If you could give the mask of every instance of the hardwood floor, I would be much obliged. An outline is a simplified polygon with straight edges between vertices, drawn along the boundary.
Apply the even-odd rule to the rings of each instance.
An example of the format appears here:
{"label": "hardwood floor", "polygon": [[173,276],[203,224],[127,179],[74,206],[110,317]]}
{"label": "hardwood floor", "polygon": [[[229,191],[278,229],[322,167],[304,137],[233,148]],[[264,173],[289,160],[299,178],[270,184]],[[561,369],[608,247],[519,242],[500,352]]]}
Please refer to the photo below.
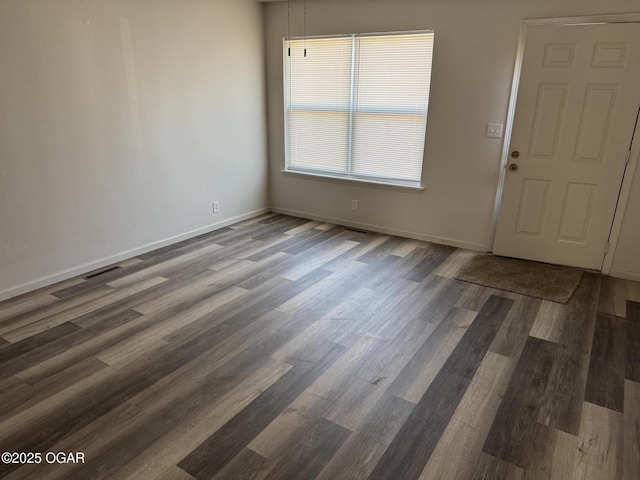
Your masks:
{"label": "hardwood floor", "polygon": [[[0,304],[0,452],[39,452],[44,456],[40,465],[0,464],[2,479],[400,479],[640,479],[640,284],[587,273],[570,303],[562,305],[457,281],[451,277],[474,253],[449,247],[371,233],[274,214],[269,214],[126,261],[112,269],[73,279]],[[86,463],[48,464],[45,452],[83,452]]]}

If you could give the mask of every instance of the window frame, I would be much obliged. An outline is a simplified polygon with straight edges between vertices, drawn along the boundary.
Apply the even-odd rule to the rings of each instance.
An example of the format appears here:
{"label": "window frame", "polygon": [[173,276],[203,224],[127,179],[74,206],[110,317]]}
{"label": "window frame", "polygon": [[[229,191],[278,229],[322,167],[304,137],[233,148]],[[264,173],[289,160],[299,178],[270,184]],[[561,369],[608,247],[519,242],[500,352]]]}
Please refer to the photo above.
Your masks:
{"label": "window frame", "polygon": [[[352,171],[353,128],[355,83],[357,82],[355,71],[356,39],[361,37],[394,36],[429,34],[434,35],[433,41],[435,44],[435,36],[433,28],[422,30],[343,34],[283,37],[283,85],[284,141],[285,167],[282,172],[292,176],[306,178],[315,178],[326,181],[336,181],[340,183],[349,183],[364,184],[408,190],[419,191],[424,190],[422,172],[418,181],[371,175],[348,173]],[[338,172],[330,169],[324,170],[320,168],[290,167],[289,160],[288,113],[291,109],[290,99],[288,93],[289,85],[287,81],[287,56],[288,42],[309,39],[333,39],[338,39],[352,38],[352,52],[351,73],[350,77],[351,85],[350,89],[348,146],[347,173]],[[316,109],[297,109],[295,110],[322,111],[340,111],[323,108]],[[428,92],[426,120],[428,123],[428,107],[432,92]],[[424,166],[424,153],[426,149],[426,130],[423,149],[422,169]],[[433,66],[430,73],[429,88],[431,85]],[[400,107],[397,113],[403,113]],[[387,110],[386,113],[394,113]],[[433,62],[433,51],[431,59]]]}

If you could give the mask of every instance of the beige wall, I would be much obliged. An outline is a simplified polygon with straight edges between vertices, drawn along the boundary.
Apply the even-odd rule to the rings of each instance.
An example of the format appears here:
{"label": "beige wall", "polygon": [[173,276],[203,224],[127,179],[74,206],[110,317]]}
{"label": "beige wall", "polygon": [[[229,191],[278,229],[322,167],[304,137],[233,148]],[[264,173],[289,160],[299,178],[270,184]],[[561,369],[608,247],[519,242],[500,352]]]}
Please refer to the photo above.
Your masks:
{"label": "beige wall", "polygon": [[[434,63],[423,176],[425,190],[421,194],[303,179],[284,175],[282,76],[282,38],[287,35],[286,3],[269,3],[265,11],[267,66],[271,205],[281,211],[295,211],[308,216],[337,219],[344,222],[398,232],[472,248],[485,249],[489,247],[495,195],[498,181],[502,141],[485,137],[486,123],[505,123],[521,19],[640,11],[637,0],[484,0],[308,0],[308,35],[424,29],[435,29]],[[623,229],[620,254],[615,261],[624,263],[634,255],[636,272],[640,273],[640,258],[627,245],[640,245],[638,226],[640,211],[639,205],[635,215],[626,219],[635,227]],[[302,34],[301,2],[292,3],[292,35]],[[352,199],[359,199],[360,210],[352,213],[350,206]],[[635,193],[635,204],[640,203],[640,191]],[[640,190],[640,178],[636,182],[636,190]]]}
{"label": "beige wall", "polygon": [[[267,207],[267,168],[262,5],[250,0],[1,0],[0,5],[0,299],[67,277],[176,239],[219,226]],[[212,215],[211,201],[220,200],[221,213]]]}

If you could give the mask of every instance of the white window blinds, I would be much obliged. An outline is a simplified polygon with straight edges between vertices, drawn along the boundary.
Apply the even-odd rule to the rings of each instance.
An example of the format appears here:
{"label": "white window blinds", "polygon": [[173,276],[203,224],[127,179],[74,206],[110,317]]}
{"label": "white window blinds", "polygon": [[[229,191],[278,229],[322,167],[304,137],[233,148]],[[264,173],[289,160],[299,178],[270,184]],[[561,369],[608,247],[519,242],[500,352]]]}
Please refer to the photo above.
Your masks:
{"label": "white window blinds", "polygon": [[433,32],[422,33],[377,35],[355,35],[344,37],[284,40],[284,65],[285,125],[287,169],[386,182],[416,184],[420,182],[424,149],[433,48]]}

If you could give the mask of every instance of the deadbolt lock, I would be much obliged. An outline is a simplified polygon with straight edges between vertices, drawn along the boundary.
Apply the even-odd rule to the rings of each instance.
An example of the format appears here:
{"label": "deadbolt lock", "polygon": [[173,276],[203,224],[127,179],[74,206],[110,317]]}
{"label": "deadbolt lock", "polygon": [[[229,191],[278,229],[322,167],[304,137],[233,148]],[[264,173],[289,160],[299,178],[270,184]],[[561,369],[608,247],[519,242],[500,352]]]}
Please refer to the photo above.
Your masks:
{"label": "deadbolt lock", "polygon": [[510,171],[516,171],[518,169],[518,165],[514,163],[512,164],[510,164],[509,167],[508,167]]}
{"label": "deadbolt lock", "polygon": [[518,158],[520,154],[519,155],[519,151],[515,150],[511,153],[511,157],[514,158]]}

